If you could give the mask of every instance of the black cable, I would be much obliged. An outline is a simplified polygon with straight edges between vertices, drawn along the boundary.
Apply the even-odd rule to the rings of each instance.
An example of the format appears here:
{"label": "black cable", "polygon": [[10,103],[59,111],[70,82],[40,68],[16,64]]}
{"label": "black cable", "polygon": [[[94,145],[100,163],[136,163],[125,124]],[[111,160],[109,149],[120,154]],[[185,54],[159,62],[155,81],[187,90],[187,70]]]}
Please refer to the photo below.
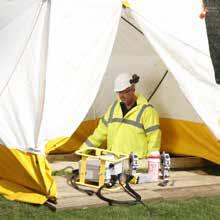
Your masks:
{"label": "black cable", "polygon": [[[111,207],[113,204],[124,205],[135,205],[138,203],[142,204],[147,210],[149,214],[149,218],[152,219],[152,213],[148,206],[141,200],[141,196],[133,189],[131,187],[129,184],[130,180],[134,177],[133,176],[127,175],[126,178],[125,187],[120,180],[120,176],[118,176],[119,182],[120,186],[121,185],[125,192],[135,199],[135,200],[132,201],[128,200],[123,201],[121,200],[116,200],[105,197],[102,193],[102,189],[106,187],[109,188],[109,186],[105,184],[98,189],[96,193],[95,191],[81,188],[76,184],[76,182],[79,177],[79,170],[77,169],[78,170],[73,170],[72,173],[73,173],[70,179],[70,182],[73,188],[81,192],[85,193],[90,196],[94,195],[95,193],[97,197],[104,201],[108,202],[108,203]],[[68,168],[63,168],[66,169],[71,167],[66,167]]]}
{"label": "black cable", "polygon": [[130,187],[129,184],[130,180],[134,177],[128,175],[126,179],[126,183],[125,186],[121,183],[120,178],[120,176],[118,176],[119,183],[122,187],[126,193],[127,193],[136,200],[131,201],[129,200],[125,201],[119,200],[116,200],[110,199],[104,196],[103,196],[101,192],[104,187],[106,187],[106,184],[100,187],[96,193],[97,197],[98,197],[104,201],[108,202],[109,205],[117,204],[134,205],[141,201],[141,196]]}
{"label": "black cable", "polygon": [[[149,217],[150,220],[153,219],[153,216],[151,211],[149,207],[141,200],[141,196],[133,189],[132,189],[129,184],[130,180],[134,177],[132,176],[127,176],[125,188],[121,182],[119,182],[120,184],[127,193],[136,199],[137,199],[137,203],[138,202],[144,206],[148,213]],[[130,194],[132,193],[133,195]]]}
{"label": "black cable", "polygon": [[73,174],[70,179],[70,184],[71,182],[72,187],[81,192],[85,193],[90,196],[92,196],[95,192],[96,191],[80,188],[76,183],[76,182],[79,176],[79,170],[77,169],[78,170],[73,170]]}
{"label": "black cable", "polygon": [[165,78],[168,72],[168,70],[166,70],[166,71],[162,78],[154,90],[150,96],[149,95],[148,101],[150,101],[150,100],[156,92],[161,84]]}
{"label": "black cable", "polygon": [[128,175],[126,179],[125,186],[122,184],[120,180],[119,179],[119,183],[122,187],[126,193],[127,193],[134,198],[137,202],[141,201],[141,197],[135,190],[130,187],[129,183],[133,177],[132,175]]}
{"label": "black cable", "polygon": [[128,200],[124,201],[120,200],[116,200],[108,198],[102,195],[104,194],[101,193],[102,189],[105,187],[105,183],[104,185],[100,187],[96,193],[97,197],[98,197],[104,201],[108,202],[108,203],[111,207],[113,204],[126,205],[135,205],[137,204],[137,200],[132,201]]}
{"label": "black cable", "polygon": [[121,20],[122,19],[127,23],[133,27],[133,28],[143,35],[145,34],[138,28],[126,19],[125,18],[121,16]]}
{"label": "black cable", "polygon": [[[166,76],[168,72],[168,70],[166,70],[166,71],[159,83],[154,90],[148,99],[149,102],[150,100],[158,89],[162,82]],[[137,31],[143,35],[145,34],[138,28],[126,19],[125,18],[121,16],[121,20],[122,19],[131,26]]]}

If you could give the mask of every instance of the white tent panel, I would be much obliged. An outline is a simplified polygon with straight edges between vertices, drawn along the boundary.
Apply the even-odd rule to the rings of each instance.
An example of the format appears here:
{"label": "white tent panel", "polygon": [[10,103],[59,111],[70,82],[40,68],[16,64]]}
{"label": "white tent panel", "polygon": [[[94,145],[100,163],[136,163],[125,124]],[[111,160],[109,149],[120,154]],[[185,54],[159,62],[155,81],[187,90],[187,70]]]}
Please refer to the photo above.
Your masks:
{"label": "white tent panel", "polygon": [[86,118],[88,119],[92,119],[103,116],[109,105],[112,104],[116,97],[115,96],[113,89],[114,80],[119,73],[124,72],[137,73],[141,78],[140,82],[137,86],[137,90],[142,93],[149,97],[154,90],[157,84],[160,80],[166,71],[166,67],[147,41],[147,40],[143,34],[139,32],[133,27],[125,20],[121,19],[119,27],[112,52],[105,75],[104,75],[102,83],[96,98]]}
{"label": "white tent panel", "polygon": [[45,38],[47,39],[48,19],[48,5],[46,1],[43,5],[41,1],[26,1],[26,3],[22,3],[22,1],[8,1],[4,3],[1,9],[4,13],[8,12],[8,17],[4,16],[5,19],[1,20],[0,39],[0,67],[1,71],[0,80],[0,118],[1,128],[0,135],[2,143],[9,147],[16,147],[25,151],[37,151],[40,149],[36,149],[38,132],[40,123],[39,116],[41,115],[42,97],[42,85],[44,81],[45,69],[45,58],[47,48]]}
{"label": "white tent panel", "polygon": [[[219,86],[215,85],[214,73],[210,58],[204,21],[198,17],[201,7],[201,0],[193,2],[189,1],[182,2],[171,0],[170,4],[166,4],[161,0],[157,0],[148,2],[140,0],[136,1],[131,0],[131,13],[137,21],[152,45],[151,47],[145,37],[128,24],[125,20],[121,20],[112,55],[111,52],[117,31],[121,13],[121,1],[103,0],[85,1],[81,2],[68,0],[64,3],[58,0],[52,0],[51,9],[48,1],[30,1],[23,2],[18,0],[1,4],[0,27],[0,39],[1,45],[0,56],[1,60],[0,67],[2,71],[0,82],[1,99],[0,120],[3,128],[0,132],[2,142],[8,146],[17,147],[29,151],[44,153],[44,142],[52,138],[71,135],[86,115],[95,97],[103,78],[103,82],[88,118],[92,118],[103,115],[110,103],[114,100],[113,87],[113,80],[118,73],[126,71],[140,75],[141,79],[137,89],[147,97],[150,96],[168,68],[174,75],[175,79],[168,75],[165,79],[167,83],[162,85],[152,100],[161,116],[194,121],[201,121],[185,98],[181,109],[175,110],[175,103],[183,97],[179,87],[203,120],[211,129],[215,133],[216,137],[220,137],[219,122],[220,105],[217,100],[219,96]],[[50,22],[49,44],[47,45],[49,26],[49,14]],[[167,104],[170,98],[175,100],[172,105]],[[161,56],[163,63],[153,49],[152,46]],[[173,93],[173,85],[178,92]],[[180,84],[175,87],[175,80]]]}
{"label": "white tent panel", "polygon": [[[141,33],[133,19],[128,15],[130,14],[123,13],[123,17],[120,21],[120,23],[113,49],[106,73],[103,79],[100,89],[94,102],[86,118],[87,119],[92,119],[103,116],[109,105],[112,104],[116,97],[113,91],[114,78],[121,72],[126,71],[132,73],[137,73],[140,77],[140,81],[136,86],[137,91],[149,98],[154,91],[166,72],[167,68],[150,44],[146,37]],[[149,102],[155,106],[161,117],[186,120],[196,122],[201,122],[200,118],[191,105],[186,99],[173,76],[169,73],[162,82],[154,95]]]}
{"label": "white tent panel", "polygon": [[24,50],[28,41],[34,25],[36,21],[36,17],[38,13],[41,6],[40,1],[27,1],[25,5],[18,1],[13,2],[5,1],[1,4],[0,13],[0,43],[1,47],[0,54],[0,63],[1,67],[0,84],[0,95],[6,87],[8,82],[12,76],[18,62],[21,57]]}
{"label": "white tent panel", "polygon": [[[220,96],[220,87],[215,83],[213,66],[211,60],[209,50],[205,22],[199,18],[199,13],[201,12],[202,4],[202,0],[192,1],[182,1],[170,0],[168,5],[165,1],[159,0],[151,1],[146,4],[146,1],[142,0],[138,1],[131,0],[132,14],[144,31],[145,34],[156,51],[177,80],[184,94],[193,106],[199,115],[215,135],[217,139],[220,139],[220,104],[218,100]],[[158,13],[152,13],[156,11]]]}
{"label": "white tent panel", "polygon": [[171,73],[168,73],[158,89],[153,97],[152,96],[151,102],[155,107],[158,110],[160,117],[166,118],[170,118],[179,120],[183,120],[202,123],[200,122],[202,122],[200,118],[189,102],[184,95],[179,87],[177,82]]}
{"label": "white tent panel", "polygon": [[24,0],[26,1],[20,0],[16,0],[10,1],[4,0],[0,0],[0,29],[3,29],[14,21],[18,19],[19,19],[20,16],[24,16],[23,15],[26,10],[29,10],[34,7],[41,5],[41,1],[31,0]]}
{"label": "white tent panel", "polygon": [[116,33],[121,12],[121,1],[104,0],[94,0],[78,1],[66,0],[65,4],[59,0],[53,0],[51,6],[51,13],[47,71],[44,110],[43,118],[38,145],[42,145],[44,141],[52,138],[71,135],[81,122],[87,113],[97,93],[111,53]]}
{"label": "white tent panel", "polygon": [[[121,12],[121,1],[106,1],[96,0],[92,2],[88,0],[83,2],[68,0],[63,5],[63,1],[53,0],[50,6],[50,1],[27,1],[23,2],[18,0],[16,1],[4,1],[1,5],[0,12],[0,39],[1,45],[0,56],[1,60],[0,67],[2,73],[0,77],[0,94],[1,98],[0,103],[0,119],[2,128],[0,132],[1,142],[7,146],[14,147],[27,151],[44,153],[44,143],[49,139],[62,136],[69,136],[78,126],[86,114],[96,94],[105,71],[112,48],[116,33]],[[50,20],[49,46],[48,43],[49,20]]]}

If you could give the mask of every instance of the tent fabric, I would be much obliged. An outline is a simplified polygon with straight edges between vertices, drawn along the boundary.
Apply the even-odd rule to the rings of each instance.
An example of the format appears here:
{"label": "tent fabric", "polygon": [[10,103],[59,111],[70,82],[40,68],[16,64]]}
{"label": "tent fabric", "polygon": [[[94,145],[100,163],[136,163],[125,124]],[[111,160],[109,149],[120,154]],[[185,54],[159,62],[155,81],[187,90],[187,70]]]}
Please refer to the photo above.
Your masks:
{"label": "tent fabric", "polygon": [[[2,154],[0,159],[7,159],[9,164],[1,163],[3,172],[1,177],[0,192],[8,198],[27,202],[42,203],[52,196],[56,197],[56,189],[45,156],[46,151],[44,144],[51,138],[70,135],[78,126],[87,112],[94,99],[102,79],[112,49],[121,12],[121,1],[103,0],[85,1],[84,2],[68,0],[64,2],[56,0],[51,1],[47,0],[5,1],[0,2],[0,67],[1,71],[0,82],[0,120],[1,124],[0,139],[2,150],[7,151],[7,154]],[[34,163],[34,158],[38,159],[39,166]],[[17,172],[16,179],[11,174]],[[19,176],[25,175],[23,179]]]}
{"label": "tent fabric", "polygon": [[[48,164],[44,155],[50,152],[56,152],[56,148],[69,151],[74,151],[93,130],[99,119],[116,97],[113,93],[113,80],[118,73],[123,72],[137,73],[142,78],[136,90],[149,98],[169,69],[169,72],[151,99],[152,103],[160,114],[163,135],[162,148],[172,153],[191,155],[202,157],[220,164],[219,144],[203,123],[207,125],[216,138],[220,137],[220,125],[219,86],[215,83],[214,72],[210,57],[204,20],[198,18],[201,7],[202,0],[188,1],[182,1],[170,0],[169,4],[162,0],[147,1],[143,0],[131,0],[125,1],[128,8],[121,13],[122,0],[87,0],[83,1],[69,0],[64,1],[56,0],[19,0],[9,1],[3,0],[0,4],[0,119],[1,126],[0,135],[0,162],[2,171],[0,175],[0,192],[10,199],[42,204],[49,198],[57,197],[57,190]],[[84,122],[79,126],[83,119],[90,122]]]}
{"label": "tent fabric", "polygon": [[16,147],[22,150],[37,152],[41,150],[37,148],[37,139],[40,120],[42,101],[42,85],[44,80],[43,75],[45,75],[45,52],[46,54],[45,39],[46,31],[48,24],[48,2],[34,1],[28,0],[23,3],[19,0],[11,2],[7,1],[3,1],[4,4],[1,4],[0,11],[1,16],[0,21],[0,66],[1,70],[0,81],[0,120],[1,126],[0,137],[2,144],[6,145],[9,147]]}
{"label": "tent fabric", "polygon": [[186,1],[181,3],[175,0],[171,0],[168,5],[166,1],[159,0],[148,2],[147,7],[144,0],[137,1],[133,0],[130,1],[131,13],[139,25],[143,30],[148,39],[165,64],[173,74],[184,94],[193,106],[202,119],[214,134],[219,141],[220,137],[220,103],[217,101],[220,96],[220,88],[215,81],[214,71],[209,51],[207,35],[206,30],[205,21],[200,19],[198,16],[202,8],[202,1]]}
{"label": "tent fabric", "polygon": [[[1,75],[0,92],[1,100],[0,117],[2,128],[0,135],[2,144],[30,152],[44,154],[44,145],[47,140],[56,137],[70,135],[78,126],[83,119],[94,99],[102,79],[112,49],[121,12],[121,1],[113,1],[109,0],[104,2],[100,0],[90,1],[88,0],[83,2],[67,0],[64,5],[62,1],[55,0],[51,2],[38,0],[34,1],[29,0],[25,3],[20,4],[19,0],[11,2],[5,1],[1,8],[1,12],[5,11],[0,22],[0,40],[1,46],[0,55],[1,61],[0,66],[2,74]],[[8,51],[7,55],[4,51]]]}
{"label": "tent fabric", "polygon": [[[195,110],[203,108],[205,113],[205,117],[211,117],[211,109],[218,114],[218,102],[216,97],[212,97],[210,90],[207,90],[206,96],[200,86],[203,83],[210,88],[216,87],[215,95],[219,89],[215,83],[213,70],[210,58],[204,20],[200,20],[199,15],[201,7],[201,1],[188,2],[179,4],[174,2],[165,6],[164,1],[148,2],[147,7],[144,1],[129,1],[130,9],[126,9],[122,14],[123,18],[121,19],[113,49],[101,86],[94,102],[85,120],[91,120],[83,122],[72,136],[64,138],[59,142],[55,139],[47,144],[48,153],[53,145],[52,153],[71,152],[77,149],[82,143],[93,131],[97,125],[97,118],[102,117],[109,105],[114,102],[115,96],[113,93],[113,79],[121,72],[129,72],[139,74],[141,79],[136,89],[149,98],[163,77],[168,65],[170,70],[150,101],[158,111],[161,117],[162,135],[162,145],[161,150],[176,154],[196,156],[204,158],[219,164],[220,160],[219,143],[207,127],[203,124],[204,118]],[[195,106],[188,96],[192,94],[199,104]],[[167,16],[157,8],[161,3],[166,10]],[[149,25],[157,21],[156,30],[153,29],[154,25]],[[175,15],[175,21],[179,19],[179,23],[174,23],[173,14]],[[194,80],[188,79],[188,76],[196,78]],[[184,62],[184,66],[179,67],[178,65]],[[147,38],[143,35],[142,31],[146,33]],[[185,92],[185,86],[187,86],[187,92]],[[184,11],[190,12],[185,15]],[[169,30],[174,29],[177,33]],[[176,60],[174,65],[172,59]],[[211,106],[206,105],[211,102]],[[179,10],[174,11],[175,7]],[[165,34],[168,29],[168,35]],[[176,43],[178,38],[180,42]],[[166,22],[161,22],[165,19]]]}
{"label": "tent fabric", "polygon": [[183,155],[194,156],[206,159],[220,165],[220,151],[219,153],[220,144],[215,138],[206,125],[202,123],[198,123],[190,121],[178,120],[165,118],[161,118],[160,121],[162,133],[162,142],[161,151],[166,151],[178,155]]}
{"label": "tent fabric", "polygon": [[[91,120],[83,121],[73,134],[72,133],[71,137],[61,137],[52,139],[46,143],[46,154],[54,154],[67,153],[71,153],[78,149],[81,144],[86,140],[88,136],[92,134],[95,129],[98,125],[99,119],[94,119],[96,120]],[[103,147],[106,147],[105,143],[103,143]]]}
{"label": "tent fabric", "polygon": [[56,0],[51,3],[51,14],[47,69],[46,79],[47,83],[45,91],[45,95],[44,112],[39,136],[38,145],[47,140],[55,137],[64,136],[69,136],[79,125],[85,116],[96,95],[102,80],[110,56],[118,26],[119,20],[121,13],[121,1],[116,1],[108,0],[104,1],[100,0],[90,1],[75,1],[69,0],[64,2]]}
{"label": "tent fabric", "polygon": [[38,204],[42,204],[49,199],[53,200],[57,197],[57,192],[56,185],[51,175],[51,170],[47,161],[45,157],[38,155],[30,153],[26,153],[16,149],[9,149],[4,146],[0,146],[0,166],[1,170],[0,177],[0,193],[10,200],[15,200],[33,203]]}
{"label": "tent fabric", "polygon": [[[167,118],[160,118],[160,123],[162,134],[161,152],[164,151],[177,155],[183,155],[194,156],[206,159],[215,163],[220,164],[220,151],[219,153],[220,144],[215,138],[207,127],[202,123],[194,122],[190,121],[173,119]],[[86,140],[89,135],[93,133],[98,124],[98,119],[94,120],[88,120],[83,122],[70,138],[53,139],[46,144],[47,152],[53,154],[67,153],[71,153],[78,149],[79,146]],[[106,149],[106,142],[101,147]]]}

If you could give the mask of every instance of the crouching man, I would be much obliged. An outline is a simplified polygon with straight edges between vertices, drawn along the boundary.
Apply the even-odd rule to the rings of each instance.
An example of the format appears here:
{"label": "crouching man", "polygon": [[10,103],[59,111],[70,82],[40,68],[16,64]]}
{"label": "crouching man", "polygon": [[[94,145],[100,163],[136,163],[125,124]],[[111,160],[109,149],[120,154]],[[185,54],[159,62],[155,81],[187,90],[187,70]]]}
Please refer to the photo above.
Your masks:
{"label": "crouching man", "polygon": [[136,74],[132,75],[128,73],[121,73],[116,77],[114,84],[114,90],[117,94],[117,100],[110,106],[105,114],[101,119],[93,134],[89,136],[85,142],[81,145],[80,149],[87,147],[98,147],[105,141],[107,141],[107,150],[114,152],[128,155],[132,152],[136,154],[140,158],[146,158],[156,151],[159,152],[161,141],[161,133],[159,123],[159,118],[158,114],[151,104],[149,104],[147,100],[143,95],[136,93],[135,88],[135,84],[139,81],[139,77]]}

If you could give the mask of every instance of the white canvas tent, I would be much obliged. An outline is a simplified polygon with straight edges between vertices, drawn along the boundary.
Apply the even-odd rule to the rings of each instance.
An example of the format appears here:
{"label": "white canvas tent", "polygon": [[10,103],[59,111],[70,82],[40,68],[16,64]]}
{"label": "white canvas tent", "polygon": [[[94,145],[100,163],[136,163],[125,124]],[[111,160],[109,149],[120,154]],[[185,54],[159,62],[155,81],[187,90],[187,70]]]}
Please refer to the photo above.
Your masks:
{"label": "white canvas tent", "polygon": [[[114,78],[119,72],[126,71],[138,74],[142,77],[137,89],[148,97],[155,92],[150,101],[160,113],[161,119],[161,127],[163,135],[162,149],[172,153],[200,156],[220,164],[220,153],[218,141],[220,137],[220,104],[218,100],[220,93],[219,86],[215,83],[214,72],[209,52],[205,21],[199,18],[202,6],[202,0],[190,1],[169,0],[169,4],[162,0],[147,1],[143,0],[129,0],[129,8],[122,11],[122,0],[104,0],[82,1],[68,0],[64,1],[56,0],[17,0],[11,1],[1,0],[0,5],[0,116],[1,125],[0,138],[1,142],[0,153],[1,168],[0,181],[0,192],[8,198],[18,200],[35,203],[44,203],[48,198],[53,199],[57,194],[56,186],[50,173],[50,169],[45,157],[47,152],[74,151],[94,128],[98,117],[102,116],[108,105],[115,99],[112,91]],[[90,120],[81,124],[82,120]],[[137,28],[141,30],[144,34],[140,33]]]}

